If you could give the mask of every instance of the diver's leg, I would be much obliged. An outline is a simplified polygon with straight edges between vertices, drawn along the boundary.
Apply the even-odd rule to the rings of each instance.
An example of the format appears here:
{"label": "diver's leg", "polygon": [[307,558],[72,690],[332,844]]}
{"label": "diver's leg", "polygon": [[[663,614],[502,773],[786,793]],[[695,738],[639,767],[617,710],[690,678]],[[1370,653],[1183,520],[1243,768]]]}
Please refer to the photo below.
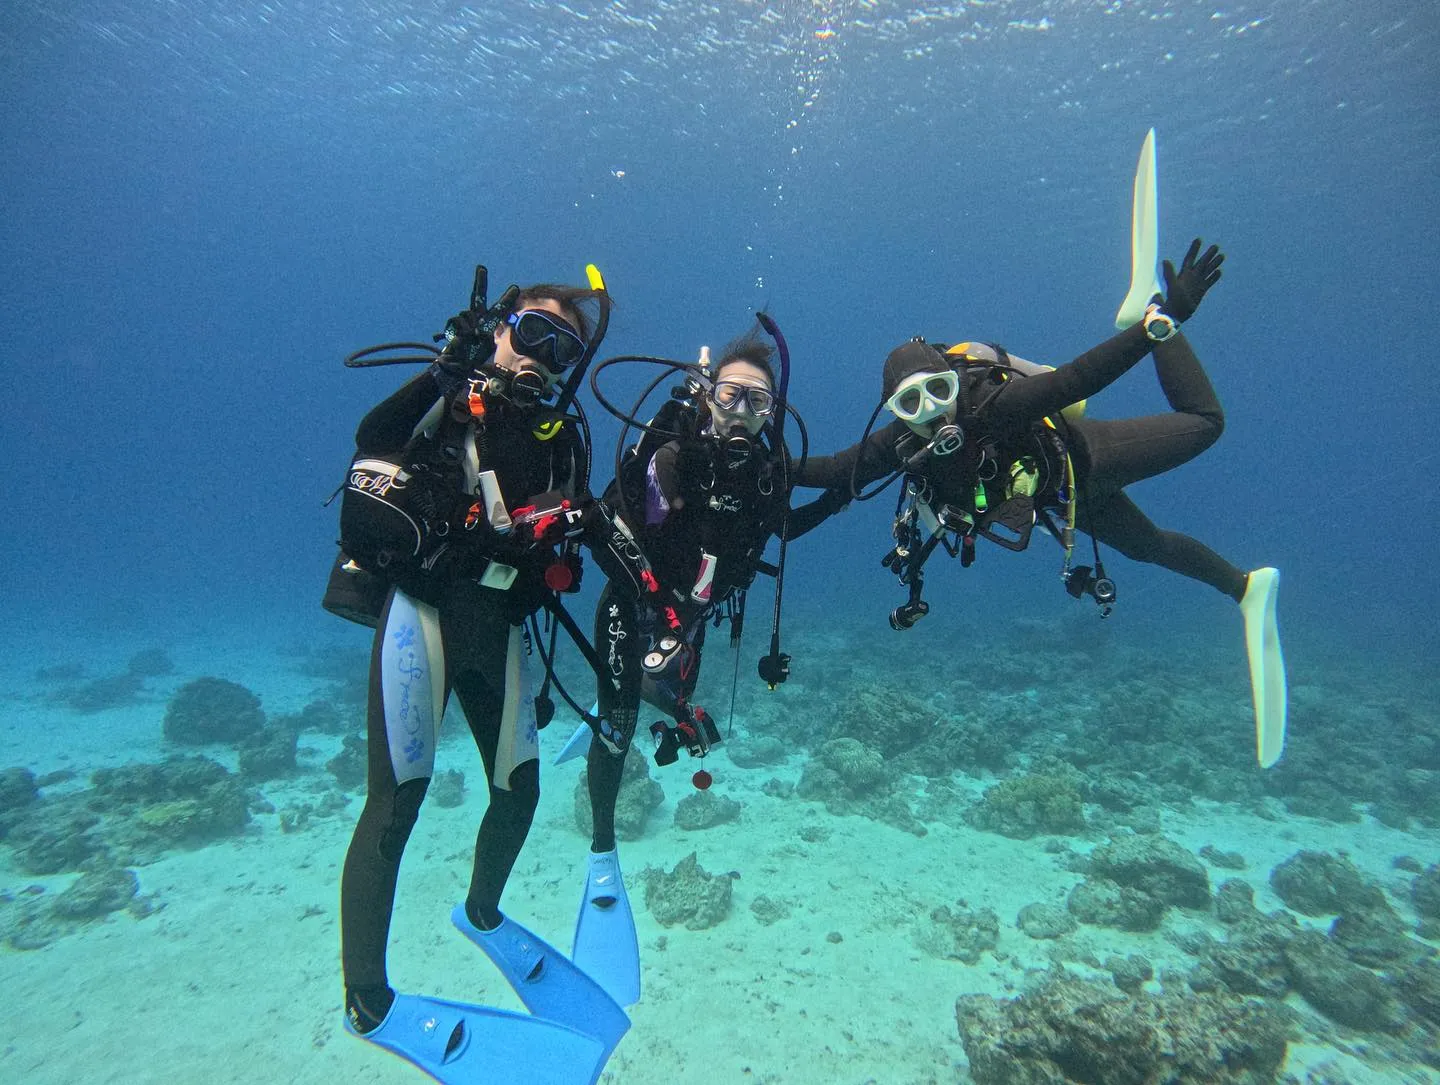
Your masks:
{"label": "diver's leg", "polygon": [[[495,628],[472,627],[471,649],[488,642],[488,652],[466,652],[477,665],[456,673],[451,682],[483,761],[490,800],[477,833],[471,881],[464,908],[471,923],[482,930],[491,930],[501,923],[500,899],[530,829],[539,800],[539,757],[528,757],[513,766],[502,780],[495,776],[505,714],[506,674],[504,665],[510,637],[509,621],[497,613],[484,624]],[[519,689],[519,698],[527,702],[532,691]],[[522,716],[530,704],[522,703]]]}
{"label": "diver's leg", "polygon": [[1079,526],[1098,540],[1133,560],[1158,565],[1212,586],[1239,601],[1244,597],[1247,575],[1191,536],[1160,529],[1124,493],[1117,493],[1092,504],[1081,501]]}
{"label": "diver's leg", "polygon": [[435,743],[443,697],[443,655],[434,610],[397,590],[392,591],[379,620],[372,649],[367,714],[367,796],[344,862],[341,885],[342,962],[349,1019],[356,1032],[368,1032],[385,1017],[394,996],[387,983],[386,952],[400,861],[433,772]]}
{"label": "diver's leg", "polygon": [[598,602],[595,625],[595,645],[609,672],[597,680],[598,711],[611,735],[610,740],[592,742],[587,761],[587,781],[593,816],[592,851],[598,854],[615,849],[614,815],[626,755],[637,725],[642,680],[640,632],[634,607],[607,586]]}
{"label": "diver's leg", "polygon": [[1154,347],[1157,377],[1173,413],[1110,421],[1083,419],[1071,424],[1082,433],[1087,461],[1076,466],[1083,474],[1081,496],[1083,502],[1087,488],[1098,494],[1110,494],[1134,482],[1172,470],[1209,448],[1222,435],[1225,415],[1207,375],[1183,335]]}
{"label": "diver's leg", "polygon": [[603,729],[599,740],[591,743],[587,763],[587,782],[593,820],[592,841],[571,951],[573,962],[592,978],[622,1007],[638,1002],[641,992],[638,938],[619,862],[615,836],[615,810],[627,755],[636,729],[642,680],[640,629],[634,606],[606,587],[597,606],[595,643],[607,666],[597,681],[597,701]]}

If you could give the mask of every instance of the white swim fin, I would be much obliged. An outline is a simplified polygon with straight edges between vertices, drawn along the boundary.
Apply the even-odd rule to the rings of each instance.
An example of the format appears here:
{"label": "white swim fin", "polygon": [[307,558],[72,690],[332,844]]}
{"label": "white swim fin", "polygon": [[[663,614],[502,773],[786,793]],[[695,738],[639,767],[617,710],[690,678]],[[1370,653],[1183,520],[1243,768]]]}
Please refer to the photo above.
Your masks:
{"label": "white swim fin", "polygon": [[1155,152],[1155,130],[1151,128],[1143,143],[1135,174],[1132,202],[1132,275],[1129,290],[1116,316],[1116,327],[1124,329],[1141,320],[1152,297],[1162,291],[1157,275],[1158,257],[1158,206]]}
{"label": "white swim fin", "polygon": [[1279,579],[1279,571],[1266,566],[1248,574],[1246,591],[1240,605],[1244,623],[1255,716],[1257,758],[1262,768],[1270,768],[1283,754],[1287,725],[1287,685],[1276,614]]}

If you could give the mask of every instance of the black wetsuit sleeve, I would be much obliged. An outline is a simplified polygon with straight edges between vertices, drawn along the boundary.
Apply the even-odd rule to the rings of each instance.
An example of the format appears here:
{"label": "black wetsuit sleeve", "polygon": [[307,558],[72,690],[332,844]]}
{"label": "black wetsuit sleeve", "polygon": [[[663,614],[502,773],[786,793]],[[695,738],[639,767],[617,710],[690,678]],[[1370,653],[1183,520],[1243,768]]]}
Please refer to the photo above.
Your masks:
{"label": "black wetsuit sleeve", "polygon": [[[784,537],[787,541],[799,538],[815,528],[847,505],[850,499],[848,486],[829,490],[807,504],[792,508],[784,522]],[[777,525],[775,534],[780,534],[780,529]]]}
{"label": "black wetsuit sleeve", "polygon": [[796,472],[795,485],[806,487],[849,490],[853,474],[855,487],[862,487],[892,472],[902,466],[895,448],[905,428],[902,422],[897,421],[874,432],[863,442],[829,456],[813,456],[808,458],[801,469]]}
{"label": "black wetsuit sleeve", "polygon": [[362,420],[356,432],[356,447],[362,451],[379,453],[400,451],[410,440],[415,426],[433,406],[440,395],[433,376],[427,371],[414,377],[389,397],[371,410]]}
{"label": "black wetsuit sleeve", "polygon": [[994,396],[986,410],[989,418],[999,425],[1028,424],[1057,413],[1067,406],[1094,395],[1119,378],[1149,353],[1154,345],[1146,335],[1142,324],[1137,323],[1057,369],[1009,382]]}

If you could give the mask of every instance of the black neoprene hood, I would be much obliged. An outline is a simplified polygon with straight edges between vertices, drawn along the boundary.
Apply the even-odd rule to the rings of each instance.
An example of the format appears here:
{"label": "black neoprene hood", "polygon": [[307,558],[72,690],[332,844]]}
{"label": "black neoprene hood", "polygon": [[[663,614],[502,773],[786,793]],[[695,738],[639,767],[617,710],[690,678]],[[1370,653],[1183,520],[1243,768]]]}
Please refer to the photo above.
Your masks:
{"label": "black neoprene hood", "polygon": [[944,360],[934,347],[922,341],[910,341],[895,349],[887,356],[884,364],[882,384],[882,401],[888,401],[902,381],[918,372],[943,372],[947,367]]}

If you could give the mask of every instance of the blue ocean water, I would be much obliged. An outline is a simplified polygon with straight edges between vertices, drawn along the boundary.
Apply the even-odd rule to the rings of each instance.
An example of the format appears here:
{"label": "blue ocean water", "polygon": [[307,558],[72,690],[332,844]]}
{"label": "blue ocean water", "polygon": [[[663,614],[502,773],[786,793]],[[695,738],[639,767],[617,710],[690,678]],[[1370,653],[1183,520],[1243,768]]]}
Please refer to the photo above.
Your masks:
{"label": "blue ocean water", "polygon": [[[1133,492],[1157,523],[1198,536],[1239,565],[1282,569],[1281,617],[1294,681],[1340,676],[1352,691],[1378,687],[1433,729],[1437,531],[1433,255],[1440,229],[1440,12],[1414,0],[1205,3],[1045,0],[588,3],[36,2],[0,22],[3,373],[0,455],[11,466],[1,530],[13,676],[72,660],[121,660],[146,645],[360,643],[316,605],[334,552],[335,512],[320,506],[343,476],[357,419],[399,381],[397,371],[347,372],[340,358],[374,341],[426,338],[466,302],[475,263],[488,264],[494,283],[581,279],[587,261],[602,267],[617,305],[603,352],[690,357],[747,329],[757,307],[775,315],[795,354],[791,393],[818,451],[853,443],[879,394],[879,363],[904,338],[996,340],[1026,358],[1058,365],[1107,337],[1128,280],[1130,182],[1145,130],[1158,130],[1162,254],[1176,261],[1195,235],[1225,248],[1225,274],[1188,331],[1228,411],[1225,437],[1201,458]],[[945,659],[979,682],[972,646],[1021,618],[1171,660],[1196,654],[1234,660],[1225,695],[1244,698],[1243,650],[1232,604],[1205,587],[1110,556],[1122,604],[1104,627],[1064,596],[1050,547],[1017,556],[991,550],[969,571],[944,562],[929,577],[934,615],[910,634],[918,674],[889,646],[890,677],[919,687],[944,681]],[[902,592],[880,568],[893,508],[888,497],[850,511],[792,550],[785,602],[799,680],[815,658],[893,636],[883,620]],[[1164,409],[1145,364],[1090,404],[1104,418]],[[596,410],[597,481],[603,483],[617,427]],[[1065,682],[1037,652],[1035,683]]]}

